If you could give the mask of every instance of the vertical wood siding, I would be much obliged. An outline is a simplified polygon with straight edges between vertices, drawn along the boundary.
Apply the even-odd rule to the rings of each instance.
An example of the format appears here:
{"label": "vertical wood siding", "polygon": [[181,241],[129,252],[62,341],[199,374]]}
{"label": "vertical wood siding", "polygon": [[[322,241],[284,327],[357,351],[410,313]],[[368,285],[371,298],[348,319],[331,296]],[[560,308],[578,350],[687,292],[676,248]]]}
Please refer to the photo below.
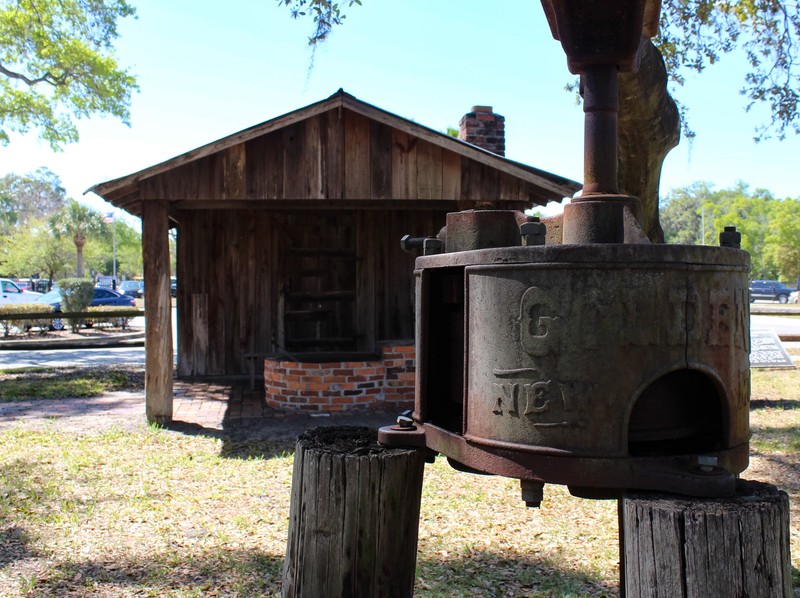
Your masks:
{"label": "vertical wood siding", "polygon": [[467,202],[501,202],[505,209],[524,209],[531,206],[535,191],[529,183],[408,134],[345,109],[338,109],[311,117],[265,135],[141,181],[140,190],[143,199],[194,200],[259,199],[294,200],[298,199],[333,200],[448,200]]}
{"label": "vertical wood siding", "polygon": [[[446,212],[442,210],[371,210],[315,213],[311,211],[221,210],[208,211],[192,210],[183,213],[178,231],[179,286],[178,305],[179,329],[178,352],[178,371],[181,376],[246,374],[248,370],[243,354],[254,352],[274,352],[278,350],[279,318],[286,305],[280,306],[288,279],[293,278],[294,291],[313,292],[317,287],[309,280],[298,287],[296,272],[286,271],[291,247],[314,248],[316,240],[323,249],[335,244],[354,247],[355,259],[347,261],[327,261],[328,289],[336,289],[335,284],[355,288],[355,300],[351,308],[334,307],[332,317],[322,324],[323,337],[330,338],[354,329],[357,341],[351,350],[376,351],[381,340],[413,339],[414,333],[414,255],[403,253],[398,242],[403,234],[435,235],[445,223]],[[317,262],[310,256],[294,263],[305,269],[313,269]],[[347,234],[355,234],[355,239],[345,239]]]}

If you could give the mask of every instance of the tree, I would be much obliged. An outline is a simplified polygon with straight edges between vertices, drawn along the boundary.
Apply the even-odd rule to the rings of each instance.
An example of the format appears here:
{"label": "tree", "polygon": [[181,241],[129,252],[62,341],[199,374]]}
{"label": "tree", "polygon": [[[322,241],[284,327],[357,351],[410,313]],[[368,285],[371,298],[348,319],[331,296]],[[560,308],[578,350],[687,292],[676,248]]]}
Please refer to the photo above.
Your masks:
{"label": "tree", "polygon": [[793,284],[800,279],[800,200],[786,199],[773,203],[770,224],[766,235],[764,251],[769,262],[775,264],[779,278]]}
{"label": "tree", "polygon": [[135,10],[124,0],[0,0],[0,143],[9,144],[9,133],[26,133],[33,129],[55,150],[79,138],[75,120],[94,115],[111,115],[128,124],[131,95],[137,88],[135,78],[116,62],[114,42],[118,36],[117,20],[135,16]]}
{"label": "tree", "polygon": [[25,225],[32,219],[46,218],[63,207],[66,201],[66,193],[58,176],[45,167],[41,167],[34,172],[24,175],[11,173],[0,178],[0,203],[6,214],[0,218],[0,228],[4,219],[13,220],[7,224],[20,225]]}
{"label": "tree", "polygon": [[[619,163],[618,175],[620,191],[641,198],[643,205],[643,228],[652,241],[663,241],[658,214],[659,180],[663,159],[680,138],[681,118],[686,113],[670,96],[666,84],[681,85],[685,69],[699,72],[718,61],[721,55],[738,49],[744,51],[749,66],[742,91],[749,101],[747,109],[762,101],[771,108],[771,120],[756,131],[759,139],[774,133],[783,138],[788,130],[800,131],[798,104],[800,97],[800,83],[793,49],[800,45],[800,6],[787,0],[663,0],[659,33],[653,42],[643,39],[638,52],[638,62],[633,72],[620,76]],[[279,4],[288,6],[294,18],[305,16],[312,19],[316,28],[308,43],[314,45],[326,39],[335,25],[342,24],[341,3],[331,0],[278,0]],[[684,133],[691,134],[684,118]]]}
{"label": "tree", "polygon": [[27,226],[16,229],[8,240],[8,250],[3,266],[3,271],[8,274],[12,274],[18,277],[43,276],[51,281],[61,276],[66,270],[71,258],[67,239],[61,238],[56,238],[52,233],[47,221],[43,219],[30,221]]}
{"label": "tree", "polygon": [[105,231],[101,215],[97,212],[73,199],[69,199],[65,208],[51,217],[50,222],[51,229],[56,237],[66,237],[73,241],[76,251],[76,278],[82,278],[84,274],[84,263],[83,250],[88,238],[92,235],[101,236]]}
{"label": "tree", "polygon": [[800,200],[787,199],[779,200],[762,188],[751,192],[746,184],[740,183],[734,188],[714,192],[708,183],[696,183],[690,186],[673,190],[665,196],[662,206],[662,219],[666,240],[671,243],[717,245],[719,241],[719,232],[726,226],[735,226],[742,236],[742,248],[750,253],[752,278],[795,280],[800,273]]}

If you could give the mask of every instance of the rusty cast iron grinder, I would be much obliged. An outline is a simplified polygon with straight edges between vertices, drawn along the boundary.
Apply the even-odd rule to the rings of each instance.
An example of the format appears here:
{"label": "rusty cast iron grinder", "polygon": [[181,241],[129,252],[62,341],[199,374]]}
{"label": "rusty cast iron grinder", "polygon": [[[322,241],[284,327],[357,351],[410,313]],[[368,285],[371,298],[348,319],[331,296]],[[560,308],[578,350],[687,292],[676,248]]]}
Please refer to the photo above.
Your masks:
{"label": "rusty cast iron grinder", "polygon": [[581,75],[585,116],[585,181],[583,193],[564,208],[562,244],[544,245],[544,225],[511,211],[468,211],[448,214],[445,234],[420,244],[426,253],[415,261],[417,370],[415,410],[379,431],[380,442],[395,446],[420,446],[444,454],[457,469],[520,478],[524,501],[538,507],[544,483],[566,484],[579,497],[614,498],[626,489],[644,489],[707,497],[733,495],[736,476],[747,467],[749,431],[749,254],[740,250],[736,230],[723,232],[721,247],[647,244],[638,225],[639,199],[617,193],[617,71],[631,69],[640,39],[655,34],[660,9],[657,0],[542,0],[553,35],[562,42],[571,72]]}

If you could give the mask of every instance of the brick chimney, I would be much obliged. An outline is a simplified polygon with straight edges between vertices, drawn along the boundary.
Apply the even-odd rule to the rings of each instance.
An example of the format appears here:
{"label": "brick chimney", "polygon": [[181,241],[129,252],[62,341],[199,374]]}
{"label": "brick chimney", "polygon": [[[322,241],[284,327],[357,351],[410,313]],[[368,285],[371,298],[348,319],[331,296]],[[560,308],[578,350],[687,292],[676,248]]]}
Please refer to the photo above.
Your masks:
{"label": "brick chimney", "polygon": [[505,155],[505,132],[504,117],[493,112],[491,106],[473,106],[472,111],[463,116],[459,123],[459,133],[458,138],[462,140],[501,156]]}

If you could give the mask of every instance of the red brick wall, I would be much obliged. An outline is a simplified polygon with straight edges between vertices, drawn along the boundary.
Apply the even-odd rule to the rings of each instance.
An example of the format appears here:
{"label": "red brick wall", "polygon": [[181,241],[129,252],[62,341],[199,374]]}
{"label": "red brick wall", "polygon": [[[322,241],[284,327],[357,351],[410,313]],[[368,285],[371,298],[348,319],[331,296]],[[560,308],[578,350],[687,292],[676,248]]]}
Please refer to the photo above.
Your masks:
{"label": "red brick wall", "polygon": [[375,361],[353,361],[314,363],[272,360],[267,358],[264,363],[265,398],[267,405],[274,408],[313,411],[337,411],[372,408],[404,409],[414,407],[415,347],[408,342],[382,342],[382,359]]}

